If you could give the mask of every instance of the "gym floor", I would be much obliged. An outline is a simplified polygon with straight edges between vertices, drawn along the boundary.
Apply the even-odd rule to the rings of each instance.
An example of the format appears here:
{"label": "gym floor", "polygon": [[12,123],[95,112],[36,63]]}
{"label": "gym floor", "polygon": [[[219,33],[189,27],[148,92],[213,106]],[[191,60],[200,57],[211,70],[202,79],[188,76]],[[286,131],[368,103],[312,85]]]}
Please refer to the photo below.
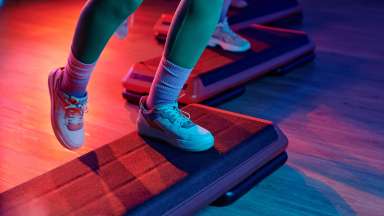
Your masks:
{"label": "gym floor", "polygon": [[[275,121],[283,130],[289,138],[289,159],[286,165],[269,177],[234,204],[225,208],[208,207],[200,211],[201,215],[382,215],[384,203],[384,97],[383,93],[384,69],[384,32],[380,26],[384,21],[384,2],[379,0],[301,0],[305,16],[303,25],[294,27],[307,31],[317,45],[317,58],[314,62],[299,68],[284,76],[263,78],[250,83],[245,94],[220,106],[220,108]],[[135,23],[127,39],[123,41],[112,38],[100,60],[89,86],[90,95],[89,112],[86,118],[87,141],[85,147],[75,152],[67,151],[58,144],[50,127],[47,76],[52,68],[64,65],[78,14],[84,1],[24,1],[0,8],[0,193],[37,176],[102,145],[117,139],[135,130],[136,107],[126,104],[121,95],[122,90],[121,79],[132,63],[160,55],[162,47],[153,40],[152,27],[161,13],[171,11],[175,3],[163,0],[147,0],[137,13]]]}

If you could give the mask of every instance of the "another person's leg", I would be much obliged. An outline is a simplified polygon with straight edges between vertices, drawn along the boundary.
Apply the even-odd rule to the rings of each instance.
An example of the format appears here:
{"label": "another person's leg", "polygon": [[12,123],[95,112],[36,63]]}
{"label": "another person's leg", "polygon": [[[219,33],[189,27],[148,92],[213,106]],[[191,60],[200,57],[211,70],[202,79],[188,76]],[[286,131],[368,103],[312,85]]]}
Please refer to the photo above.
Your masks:
{"label": "another person's leg", "polygon": [[231,4],[232,0],[224,0],[224,3],[219,22],[216,27],[215,31],[212,36],[208,44],[208,46],[212,47],[219,46],[223,49],[228,51],[235,52],[243,52],[249,50],[251,46],[250,42],[236,33],[232,30],[228,23],[227,17],[229,8]]}
{"label": "another person's leg", "polygon": [[232,0],[224,0],[223,6],[220,17],[219,22],[220,23],[221,23],[227,19],[228,12],[231,5]]}
{"label": "another person's leg", "polygon": [[68,148],[72,149],[80,147],[84,142],[83,115],[86,108],[87,98],[86,89],[88,82],[97,60],[109,39],[116,29],[130,14],[134,12],[141,3],[142,0],[90,0],[84,7],[77,25],[67,65],[52,72],[49,77],[49,87],[51,98],[51,116],[52,126],[57,137],[61,144]]}
{"label": "another person's leg", "polygon": [[132,14],[116,29],[115,34],[116,37],[121,40],[125,39],[128,35],[130,27],[133,26],[134,22],[134,14]]}
{"label": "another person's leg", "polygon": [[187,116],[178,109],[177,100],[181,91],[193,68],[196,64],[207,44],[216,26],[220,16],[220,12],[223,4],[223,0],[211,0],[207,2],[206,0],[182,0],[173,19],[170,31],[168,35],[164,53],[149,94],[148,98],[142,98],[140,105],[140,112],[138,120],[138,129],[140,134],[147,136],[161,139],[179,148],[190,151],[201,151],[206,150],[213,146],[214,140],[212,134],[205,129],[191,122]]}

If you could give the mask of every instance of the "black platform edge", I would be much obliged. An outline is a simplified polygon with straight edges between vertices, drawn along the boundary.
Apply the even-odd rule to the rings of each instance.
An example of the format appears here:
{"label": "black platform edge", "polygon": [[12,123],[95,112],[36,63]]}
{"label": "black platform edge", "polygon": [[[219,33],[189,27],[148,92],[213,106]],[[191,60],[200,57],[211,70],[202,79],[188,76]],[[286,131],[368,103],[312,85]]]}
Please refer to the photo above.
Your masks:
{"label": "black platform edge", "polygon": [[235,202],[255,186],[259,183],[278,169],[284,165],[288,158],[288,153],[284,152],[273,159],[265,165],[242,182],[227,192],[219,198],[210,205],[220,207],[223,206],[227,206]]}
{"label": "black platform edge", "polygon": [[[246,86],[241,86],[239,87],[233,88],[228,90],[209,99],[202,102],[200,103],[202,104],[210,106],[216,106],[224,103],[241,95],[246,91]],[[122,94],[122,95],[126,100],[129,103],[136,105],[138,105],[141,97],[146,95],[147,94],[142,94],[126,90],[124,90]],[[183,105],[188,105],[186,104],[180,104]]]}
{"label": "black platform edge", "polygon": [[125,89],[122,93],[123,98],[126,99],[127,102],[135,105],[138,105],[141,97],[146,95],[148,94],[142,94],[134,92],[129,91]]}
{"label": "black platform edge", "polygon": [[246,91],[246,86],[238,86],[240,87],[233,88],[219,94],[210,99],[208,99],[202,102],[202,104],[210,106],[217,106],[224,103],[241,95]]}
{"label": "black platform edge", "polygon": [[294,69],[313,61],[316,57],[316,54],[314,50],[311,51],[306,53],[305,53],[302,55],[301,55],[288,63],[285,64],[280,66],[277,68],[269,72],[268,75],[277,76],[285,75]]}
{"label": "black platform edge", "polygon": [[302,24],[304,19],[304,15],[303,15],[302,11],[296,11],[283,16],[274,16],[274,14],[270,14],[268,18],[264,17],[255,17],[257,18],[242,21],[234,22],[230,20],[229,21],[230,26],[235,30],[254,24],[265,25],[263,26],[281,27],[279,28],[287,27],[291,27],[293,26]]}
{"label": "black platform edge", "polygon": [[162,34],[159,34],[155,35],[155,37],[156,41],[160,44],[164,44],[166,41],[166,39],[167,35]]}
{"label": "black platform edge", "polygon": [[302,12],[302,11],[298,12],[297,12],[278,20],[265,23],[265,25],[276,27],[290,27],[298,25],[302,25],[304,20],[304,16]]}

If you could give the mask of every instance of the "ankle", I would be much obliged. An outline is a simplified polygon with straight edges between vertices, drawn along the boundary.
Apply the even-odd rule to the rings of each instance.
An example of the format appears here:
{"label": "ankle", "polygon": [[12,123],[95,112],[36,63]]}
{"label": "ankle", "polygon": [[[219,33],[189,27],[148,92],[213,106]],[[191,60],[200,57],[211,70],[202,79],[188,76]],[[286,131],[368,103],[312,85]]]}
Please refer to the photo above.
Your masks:
{"label": "ankle", "polygon": [[86,91],[82,92],[78,91],[73,91],[63,88],[63,86],[60,86],[60,91],[61,91],[67,95],[71,97],[79,98],[83,98],[87,95]]}
{"label": "ankle", "polygon": [[181,91],[184,85],[187,80],[192,69],[182,67],[171,62],[164,57],[163,57],[157,71],[148,96],[146,105],[151,109],[160,105],[165,104],[173,103],[178,100]]}
{"label": "ankle", "polygon": [[86,90],[91,74],[95,67],[96,62],[88,64],[83,62],[79,60],[71,53],[68,59],[67,65],[62,69],[62,76],[60,85],[60,89],[67,94],[76,97],[84,97],[86,94]]}

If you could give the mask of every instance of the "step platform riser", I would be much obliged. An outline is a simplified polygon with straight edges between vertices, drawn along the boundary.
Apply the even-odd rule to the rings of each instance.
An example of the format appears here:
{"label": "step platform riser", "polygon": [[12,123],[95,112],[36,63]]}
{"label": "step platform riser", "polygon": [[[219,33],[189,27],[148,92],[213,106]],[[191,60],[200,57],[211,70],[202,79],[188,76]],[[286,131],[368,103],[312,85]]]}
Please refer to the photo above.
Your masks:
{"label": "step platform riser", "polygon": [[59,167],[18,186],[0,194],[0,201],[3,205],[0,209],[0,215],[4,216],[32,214],[42,215],[189,215],[208,205],[232,190],[237,196],[230,197],[232,201],[251,187],[257,172],[261,171],[260,175],[265,176],[264,169],[271,162],[275,161],[285,152],[288,142],[283,133],[269,121],[213,108],[202,105],[188,105],[182,110],[191,114],[191,120],[211,131],[215,138],[215,147],[207,151],[196,153],[183,151],[158,141],[141,137],[135,131],[115,141],[105,145]]}
{"label": "step platform riser", "polygon": [[[286,73],[295,67],[313,60],[315,46],[304,32],[256,25],[253,25],[237,31],[244,37],[251,41],[253,47],[250,51],[243,53],[232,53],[224,51],[219,48],[213,48],[205,50],[182,91],[180,95],[179,102],[184,104],[199,103],[209,100],[226,92],[230,89],[235,89],[244,85],[251,80],[258,78],[269,73],[280,74]],[[123,84],[127,92],[126,96],[130,98],[130,94],[134,97],[148,94],[157,67],[160,61],[160,57],[140,62],[133,65],[123,80]],[[134,101],[135,99],[129,99]]]}

